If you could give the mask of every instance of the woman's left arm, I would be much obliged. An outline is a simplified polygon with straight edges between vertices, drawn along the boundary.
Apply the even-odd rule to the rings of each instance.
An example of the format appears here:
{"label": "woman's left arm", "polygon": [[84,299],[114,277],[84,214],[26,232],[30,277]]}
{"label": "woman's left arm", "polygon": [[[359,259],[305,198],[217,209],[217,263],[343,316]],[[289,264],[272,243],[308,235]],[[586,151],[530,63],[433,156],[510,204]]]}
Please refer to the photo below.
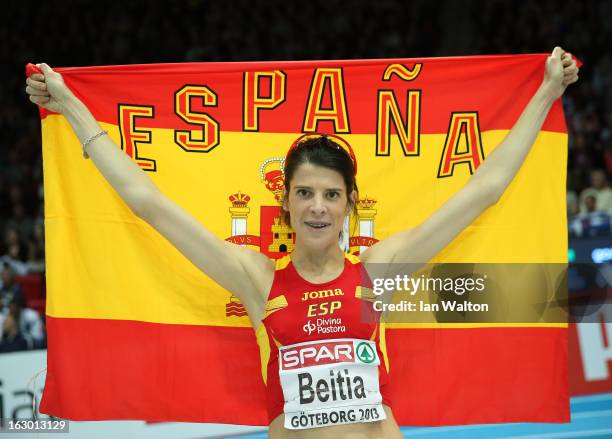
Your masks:
{"label": "woman's left arm", "polygon": [[467,184],[419,226],[398,233],[377,243],[365,251],[360,258],[365,262],[375,263],[380,262],[388,263],[392,262],[425,264],[446,246],[485,210],[498,201],[520,168],[532,146],[543,124],[554,101],[562,95],[568,85],[578,80],[578,68],[571,56],[556,46],[551,55],[546,59],[544,80],[509,133],[479,167]]}

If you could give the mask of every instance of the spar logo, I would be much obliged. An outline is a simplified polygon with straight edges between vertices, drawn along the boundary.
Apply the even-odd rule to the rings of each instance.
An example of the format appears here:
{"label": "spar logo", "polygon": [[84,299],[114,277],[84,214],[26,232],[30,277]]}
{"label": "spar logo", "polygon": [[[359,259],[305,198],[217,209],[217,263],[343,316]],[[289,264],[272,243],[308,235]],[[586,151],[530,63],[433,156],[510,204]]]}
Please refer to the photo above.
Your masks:
{"label": "spar logo", "polygon": [[358,359],[364,363],[369,364],[376,360],[376,354],[374,350],[370,344],[365,342],[360,342],[357,346],[356,350]]}
{"label": "spar logo", "polygon": [[306,367],[321,365],[340,363],[355,363],[355,353],[352,341],[322,341],[314,343],[296,346],[290,346],[285,348],[281,348],[280,355],[280,364],[281,370],[289,370]]}

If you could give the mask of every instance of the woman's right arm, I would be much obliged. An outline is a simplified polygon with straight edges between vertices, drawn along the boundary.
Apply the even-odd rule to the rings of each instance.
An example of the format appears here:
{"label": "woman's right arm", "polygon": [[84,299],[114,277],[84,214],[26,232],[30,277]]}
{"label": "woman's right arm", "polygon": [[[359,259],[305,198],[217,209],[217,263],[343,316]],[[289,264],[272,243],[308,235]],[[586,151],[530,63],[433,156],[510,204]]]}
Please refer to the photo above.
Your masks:
{"label": "woman's right arm", "polygon": [[[210,232],[191,215],[165,196],[139,166],[133,161],[105,134],[90,143],[86,151],[100,172],[116,191],[136,216],[146,221],[174,245],[178,250],[201,270],[222,286],[236,295],[245,306],[252,320],[263,314],[267,292],[271,284],[275,264],[264,255],[246,248],[221,240]],[[27,81],[26,91],[31,101],[51,111],[64,114],[82,144],[102,130],[88,109],[70,90],[64,83],[61,75],[45,64],[39,64],[42,74],[33,74]]]}

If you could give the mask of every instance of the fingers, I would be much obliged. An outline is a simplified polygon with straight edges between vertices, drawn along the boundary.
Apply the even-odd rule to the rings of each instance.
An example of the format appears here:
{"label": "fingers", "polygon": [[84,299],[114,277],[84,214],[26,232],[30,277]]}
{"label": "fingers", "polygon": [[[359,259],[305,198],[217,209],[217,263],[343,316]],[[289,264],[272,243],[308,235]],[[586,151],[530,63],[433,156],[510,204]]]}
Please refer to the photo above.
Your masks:
{"label": "fingers", "polygon": [[37,64],[37,68],[38,66],[44,75],[45,75],[48,73],[54,72],[53,71],[50,66],[49,66],[45,63],[44,63]]}
{"label": "fingers", "polygon": [[554,58],[558,58],[561,59],[561,56],[565,53],[561,47],[557,46],[553,49],[551,56]]}
{"label": "fingers", "polygon": [[25,91],[26,91],[27,94],[31,96],[50,96],[50,95],[47,91],[34,88],[31,86],[27,86]]}
{"label": "fingers", "polygon": [[574,61],[569,66],[565,67],[563,71],[565,76],[576,74],[579,72],[579,69]]}
{"label": "fingers", "polygon": [[[31,77],[26,79],[26,83],[27,85],[25,91],[29,96],[31,101],[35,103],[40,104],[48,102],[50,98],[50,94],[47,90],[47,86],[45,82],[39,81],[33,79],[34,75]],[[42,98],[46,98],[45,102]],[[33,100],[34,97],[37,100]]]}
{"label": "fingers", "polygon": [[567,61],[564,61],[563,65],[564,65],[563,73],[564,73],[563,83],[566,85],[576,82],[578,79],[579,68],[578,67],[575,60],[571,59],[570,54],[567,54]]}
{"label": "fingers", "polygon": [[564,69],[564,75],[562,83],[566,86],[573,83],[575,83],[578,79],[578,74],[579,70],[575,63]]}
{"label": "fingers", "polygon": [[572,57],[571,53],[565,51],[558,46],[555,47],[551,56],[554,57],[558,57],[561,61],[563,68],[563,85],[567,86],[568,85],[576,82],[578,78],[579,69],[576,62]]}
{"label": "fingers", "polygon": [[568,84],[573,83],[577,81],[579,77],[578,72],[578,70],[576,70],[564,75],[563,82],[564,84]]}
{"label": "fingers", "polygon": [[47,104],[50,100],[49,96],[40,96],[30,95],[29,97],[30,101],[38,105],[42,105]]}
{"label": "fingers", "polygon": [[578,75],[576,75],[572,77],[567,79],[564,78],[563,82],[562,82],[564,86],[566,86],[573,83],[577,82],[579,78]]}
{"label": "fingers", "polygon": [[[565,51],[560,47],[556,45],[547,60],[547,68],[551,67],[552,71],[556,70],[558,75],[560,69],[563,73],[562,83],[565,88],[570,84],[577,82],[579,77],[579,69],[576,60],[573,59],[571,53]],[[559,63],[561,67],[559,70]]]}
{"label": "fingers", "polygon": [[45,91],[47,90],[47,86],[45,82],[32,79],[33,78],[27,78],[26,80],[26,84],[34,89],[39,90]]}
{"label": "fingers", "polygon": [[39,73],[35,73],[26,79],[26,85],[25,92],[29,95],[29,99],[33,102],[37,104],[43,104],[49,101],[50,95],[47,90],[47,86],[44,75]]}

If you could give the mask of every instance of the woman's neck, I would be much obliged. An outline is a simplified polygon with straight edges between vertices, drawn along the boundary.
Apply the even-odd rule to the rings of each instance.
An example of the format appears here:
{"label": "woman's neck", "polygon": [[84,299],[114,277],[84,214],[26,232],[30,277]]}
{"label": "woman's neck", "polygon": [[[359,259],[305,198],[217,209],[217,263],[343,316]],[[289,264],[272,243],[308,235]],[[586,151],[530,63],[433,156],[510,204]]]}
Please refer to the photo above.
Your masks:
{"label": "woman's neck", "polygon": [[313,281],[318,283],[333,279],[339,275],[344,266],[344,255],[341,249],[337,245],[332,248],[318,251],[313,251],[303,250],[303,247],[297,246],[291,255],[291,259],[294,266],[299,273],[308,280]]}

